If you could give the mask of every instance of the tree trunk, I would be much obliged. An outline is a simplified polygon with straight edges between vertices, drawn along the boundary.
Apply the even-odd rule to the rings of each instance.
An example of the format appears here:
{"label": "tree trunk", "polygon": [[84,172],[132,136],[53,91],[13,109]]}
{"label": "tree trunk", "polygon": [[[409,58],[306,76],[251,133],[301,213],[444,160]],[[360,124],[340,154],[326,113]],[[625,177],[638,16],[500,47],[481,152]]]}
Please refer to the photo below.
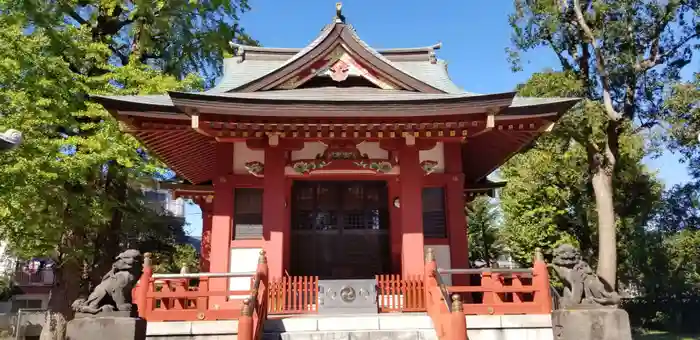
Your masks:
{"label": "tree trunk", "polygon": [[100,230],[95,243],[95,261],[90,273],[90,278],[91,286],[94,287],[101,282],[102,276],[110,270],[115,258],[120,253],[120,235],[122,227],[123,215],[124,215],[122,210],[126,200],[127,190],[126,178],[121,172],[121,168],[115,164],[109,164],[109,166],[105,182],[105,190],[107,198],[113,201],[114,206],[111,212],[111,217],[108,223]]}
{"label": "tree trunk", "polygon": [[48,313],[45,321],[44,326],[40,335],[40,340],[65,340],[66,336],[66,332],[67,324],[66,320],[62,314],[58,313]]}
{"label": "tree trunk", "polygon": [[82,273],[81,266],[73,260],[70,259],[57,266],[54,270],[55,285],[50,294],[48,305],[51,312],[55,313],[59,313],[67,320],[71,320],[74,314],[71,305],[79,297],[81,290],[81,279]]}
{"label": "tree trunk", "polygon": [[598,234],[599,242],[597,275],[613,289],[615,289],[616,279],[617,258],[616,247],[616,228],[613,195],[613,191],[612,172],[605,169],[604,165],[599,165],[592,175],[592,184],[594,192],[598,219]]}

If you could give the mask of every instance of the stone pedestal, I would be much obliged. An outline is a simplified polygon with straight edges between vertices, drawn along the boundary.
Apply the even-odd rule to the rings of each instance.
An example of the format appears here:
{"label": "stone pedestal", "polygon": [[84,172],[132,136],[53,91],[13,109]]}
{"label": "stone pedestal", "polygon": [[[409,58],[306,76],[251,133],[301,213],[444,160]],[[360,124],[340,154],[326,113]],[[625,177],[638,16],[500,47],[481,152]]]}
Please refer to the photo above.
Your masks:
{"label": "stone pedestal", "polygon": [[146,329],[147,321],[139,318],[125,317],[116,317],[102,316],[100,317],[83,317],[75,319],[67,323],[67,340],[88,340],[92,339],[107,340],[146,340]]}
{"label": "stone pedestal", "polygon": [[589,309],[577,309],[557,310],[552,313],[552,323],[555,340],[632,340],[631,329],[627,312],[622,309],[612,308],[591,308]]}

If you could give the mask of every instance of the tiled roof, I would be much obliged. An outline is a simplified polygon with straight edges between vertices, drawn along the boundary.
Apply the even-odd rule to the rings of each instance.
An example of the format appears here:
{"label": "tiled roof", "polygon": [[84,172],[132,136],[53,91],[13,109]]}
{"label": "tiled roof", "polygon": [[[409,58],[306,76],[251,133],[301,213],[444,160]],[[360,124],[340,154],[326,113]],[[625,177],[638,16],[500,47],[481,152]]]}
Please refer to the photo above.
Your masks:
{"label": "tiled roof", "polygon": [[[286,64],[284,61],[276,60],[242,60],[235,58],[228,58],[224,60],[224,71],[222,76],[217,85],[205,92],[215,93],[228,92],[263,76]],[[468,93],[453,83],[448,74],[446,62],[442,60],[438,60],[434,63],[427,61],[392,61],[391,64],[400,69],[405,73],[415,78],[447,93],[454,94]]]}
{"label": "tiled roof", "polygon": [[208,93],[217,93],[228,92],[263,76],[283,65],[285,61],[273,60],[246,60],[242,61],[238,58],[228,58],[224,60],[224,67],[222,76],[216,86],[206,91]]}

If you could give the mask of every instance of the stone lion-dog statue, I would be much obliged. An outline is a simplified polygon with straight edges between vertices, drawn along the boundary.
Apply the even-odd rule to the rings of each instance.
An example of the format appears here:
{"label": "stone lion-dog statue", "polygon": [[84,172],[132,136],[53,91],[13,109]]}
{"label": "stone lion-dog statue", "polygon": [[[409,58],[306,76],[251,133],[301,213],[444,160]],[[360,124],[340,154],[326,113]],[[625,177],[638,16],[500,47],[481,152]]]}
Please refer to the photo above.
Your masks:
{"label": "stone lion-dog statue", "polygon": [[588,263],[583,260],[579,250],[570,244],[564,244],[557,247],[553,252],[553,259],[551,267],[563,282],[565,287],[563,292],[562,307],[566,308],[573,307],[615,306],[620,303],[620,296],[614,291],[610,289],[606,285],[595,273]]}
{"label": "stone lion-dog statue", "polygon": [[102,279],[101,283],[96,286],[87,299],[77,299],[72,305],[73,310],[78,313],[95,314],[105,313],[118,311],[121,312],[132,312],[133,307],[132,300],[132,290],[141,275],[142,269],[142,255],[138,250],[130,249],[121,253],[116,257],[111,269]]}

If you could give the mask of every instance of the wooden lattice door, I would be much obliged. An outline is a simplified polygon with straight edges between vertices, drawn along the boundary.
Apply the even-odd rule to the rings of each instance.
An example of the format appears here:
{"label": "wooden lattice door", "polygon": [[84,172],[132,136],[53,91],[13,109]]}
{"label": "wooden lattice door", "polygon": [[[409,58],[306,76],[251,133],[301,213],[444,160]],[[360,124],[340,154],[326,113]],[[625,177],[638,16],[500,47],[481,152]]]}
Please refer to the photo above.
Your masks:
{"label": "wooden lattice door", "polygon": [[385,273],[389,263],[389,235],[388,202],[386,182],[382,181],[296,181],[293,187],[291,257],[291,274],[296,275],[316,275],[323,279],[340,279],[371,278],[378,274]]}

